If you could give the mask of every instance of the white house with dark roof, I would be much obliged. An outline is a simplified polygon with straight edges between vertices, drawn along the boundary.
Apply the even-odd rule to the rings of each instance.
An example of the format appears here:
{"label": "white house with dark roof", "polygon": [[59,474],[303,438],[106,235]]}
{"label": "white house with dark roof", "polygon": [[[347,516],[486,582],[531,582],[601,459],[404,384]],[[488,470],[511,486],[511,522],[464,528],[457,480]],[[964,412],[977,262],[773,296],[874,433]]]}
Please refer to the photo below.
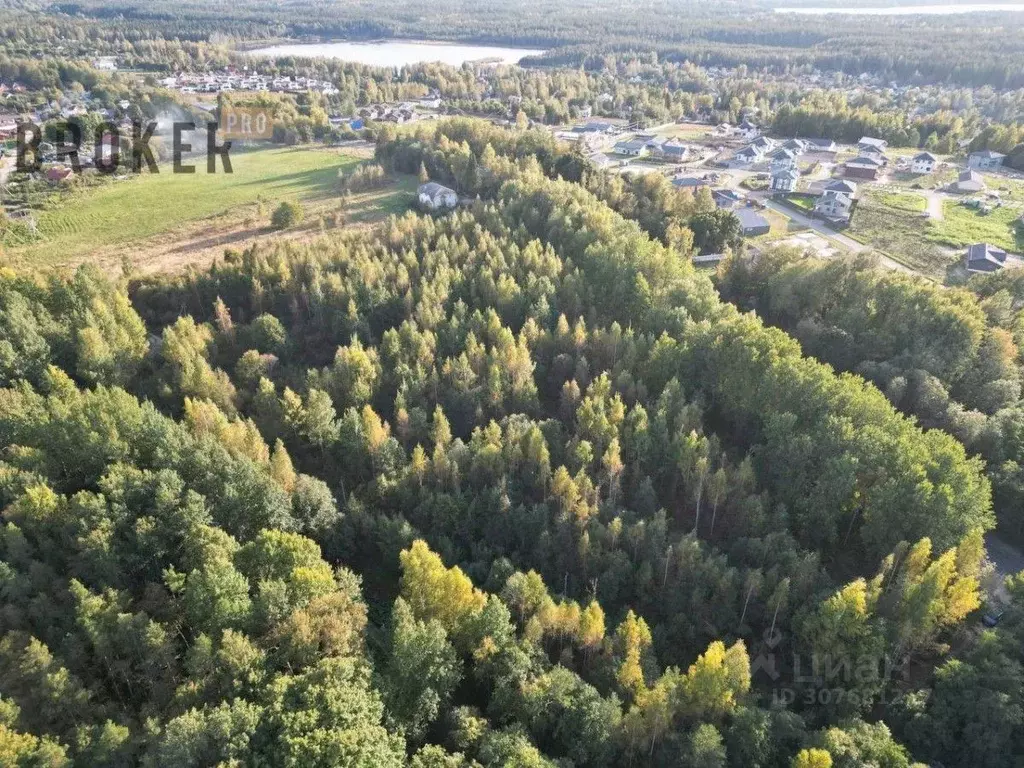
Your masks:
{"label": "white house with dark roof", "polygon": [[965,267],[970,272],[994,272],[1002,269],[1005,265],[1007,252],[988,243],[977,243],[968,247],[965,256]]}
{"label": "white house with dark roof", "polygon": [[968,165],[970,169],[985,170],[994,170],[1002,166],[1006,155],[987,149],[970,153],[968,157]]}
{"label": "white house with dark roof", "polygon": [[796,189],[800,174],[794,167],[777,171],[773,171],[770,180],[770,189],[772,192],[785,193],[793,193]]}
{"label": "white house with dark roof", "polygon": [[833,154],[838,151],[838,147],[835,141],[831,139],[811,138],[799,140],[804,142],[806,152],[824,153]]}
{"label": "white house with dark roof", "polygon": [[782,144],[782,148],[783,148],[792,152],[798,156],[804,153],[808,148],[808,144],[805,140],[797,138],[793,138],[786,141]]}
{"label": "white house with dark roof", "polygon": [[733,208],[744,199],[743,195],[731,189],[716,189],[712,191],[712,198],[718,208],[729,210]]}
{"label": "white house with dark roof", "polygon": [[933,172],[939,160],[936,156],[929,152],[921,152],[913,157],[911,161],[911,172],[917,174],[929,174]]}
{"label": "white house with dark roof", "polygon": [[778,171],[782,171],[794,168],[796,165],[797,155],[792,151],[784,147],[775,150],[770,156],[771,166],[772,172]]}
{"label": "white house with dark roof", "polygon": [[838,180],[826,185],[822,195],[815,202],[814,211],[819,216],[830,221],[845,223],[851,219],[854,200],[857,189],[856,184],[845,180]]}
{"label": "white house with dark roof", "polygon": [[751,146],[747,146],[736,152],[728,164],[732,167],[744,167],[760,161],[764,155]]}
{"label": "white house with dark roof", "polygon": [[824,188],[825,192],[831,191],[844,193],[852,197],[856,195],[858,187],[856,183],[845,179],[840,179],[829,182]]}
{"label": "white house with dark roof", "polygon": [[750,121],[745,119],[736,129],[736,132],[746,140],[749,141],[760,137],[762,133],[760,128],[755,124]]}
{"label": "white house with dark roof", "polygon": [[635,138],[619,141],[613,147],[613,151],[617,154],[633,157],[640,157],[648,153],[649,147],[649,138]]}
{"label": "white house with dark roof", "polygon": [[857,143],[857,150],[861,153],[872,153],[883,154],[887,148],[887,141],[882,139],[867,136],[863,136]]}
{"label": "white house with dark roof", "polygon": [[749,146],[763,156],[774,150],[777,144],[773,139],[764,136],[760,136],[751,141]]}

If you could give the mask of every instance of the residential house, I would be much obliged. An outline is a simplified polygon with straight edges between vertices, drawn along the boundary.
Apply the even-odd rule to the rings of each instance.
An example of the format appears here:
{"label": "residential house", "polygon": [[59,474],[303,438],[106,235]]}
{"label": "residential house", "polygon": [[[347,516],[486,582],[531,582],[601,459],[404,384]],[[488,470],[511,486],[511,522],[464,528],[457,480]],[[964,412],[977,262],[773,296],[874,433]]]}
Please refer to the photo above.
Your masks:
{"label": "residential house", "polygon": [[887,140],[864,136],[857,142],[857,149],[859,153],[877,154],[882,156],[887,148]]}
{"label": "residential house", "polygon": [[736,129],[736,131],[745,141],[751,141],[761,136],[762,134],[761,129],[756,125],[748,120],[744,120]]}
{"label": "residential house", "polygon": [[741,232],[744,237],[751,237],[770,233],[770,224],[767,219],[762,216],[751,208],[740,208],[733,212],[735,216],[739,219]]}
{"label": "residential house", "polygon": [[778,149],[770,155],[771,167],[772,172],[789,170],[795,168],[797,156],[794,152],[784,147]]}
{"label": "residential house", "polygon": [[743,201],[744,197],[739,193],[730,189],[717,189],[712,191],[712,197],[718,208],[729,210],[733,209],[737,204]]}
{"label": "residential house", "polygon": [[839,150],[834,140],[828,139],[812,138],[802,140],[805,144],[805,151],[808,152],[834,154]]}
{"label": "residential house", "polygon": [[592,106],[588,104],[585,104],[577,108],[577,116],[581,119],[589,119],[592,115]]}
{"label": "residential house", "polygon": [[936,156],[929,152],[922,152],[913,157],[911,163],[911,172],[917,174],[929,174],[933,172],[939,160]]}
{"label": "residential house", "polygon": [[657,148],[656,154],[662,159],[671,162],[683,162],[689,155],[689,146],[676,140],[671,140],[663,143]]}
{"label": "residential house", "polygon": [[614,145],[613,151],[617,154],[633,157],[640,157],[648,153],[648,138],[635,138],[619,141]]}
{"label": "residential house", "polygon": [[856,178],[871,180],[877,179],[879,173],[884,165],[884,161],[871,154],[862,154],[855,158],[846,162],[844,168],[845,175]]}
{"label": "residential house", "polygon": [[782,144],[782,148],[788,150],[797,156],[803,154],[808,148],[808,144],[804,139],[794,138],[788,140]]}
{"label": "residential house", "polygon": [[794,168],[790,168],[771,172],[770,188],[772,192],[783,193],[792,193],[796,190],[800,175],[798,171]]}
{"label": "residential house", "polygon": [[981,174],[974,170],[966,170],[959,174],[957,181],[952,185],[953,191],[961,193],[973,193],[983,191],[986,187],[984,179]]}
{"label": "residential house", "polygon": [[598,153],[593,155],[589,158],[596,168],[604,170],[620,165],[622,161],[614,159],[603,153]]}
{"label": "residential house", "polygon": [[814,211],[816,215],[827,220],[838,223],[847,223],[851,218],[856,190],[856,185],[846,181],[840,181],[827,184],[823,193],[815,202]]}
{"label": "residential house", "polygon": [[421,206],[426,209],[435,211],[454,208],[458,202],[458,196],[454,190],[434,182],[428,182],[418,186],[418,200]]}
{"label": "residential house", "polygon": [[747,146],[735,153],[729,163],[730,167],[743,167],[748,166],[761,160],[762,154],[751,146]]}
{"label": "residential house", "polygon": [[609,134],[614,133],[615,127],[612,123],[597,121],[589,121],[581,125],[573,126],[572,131],[576,133],[585,133]]}
{"label": "residential house", "polygon": [[707,180],[694,177],[680,177],[672,180],[672,184],[678,188],[689,189],[694,192],[695,192],[701,187],[711,186]]}
{"label": "residential house", "polygon": [[1007,252],[987,243],[977,243],[968,247],[965,256],[965,267],[970,272],[994,272],[1002,269],[1005,265]]}
{"label": "residential house", "polygon": [[771,152],[776,146],[776,142],[768,137],[761,136],[751,141],[750,146],[756,150],[759,154],[763,156]]}
{"label": "residential house", "polygon": [[825,185],[823,192],[831,191],[844,193],[851,197],[855,197],[858,188],[856,183],[845,179],[834,180]]}
{"label": "residential house", "polygon": [[668,141],[667,137],[654,135],[655,134],[637,134],[634,138],[645,140],[647,152],[660,157],[661,147]]}
{"label": "residential house", "polygon": [[970,169],[985,170],[994,170],[999,168],[1003,163],[1006,155],[990,150],[971,152],[968,157],[968,165]]}

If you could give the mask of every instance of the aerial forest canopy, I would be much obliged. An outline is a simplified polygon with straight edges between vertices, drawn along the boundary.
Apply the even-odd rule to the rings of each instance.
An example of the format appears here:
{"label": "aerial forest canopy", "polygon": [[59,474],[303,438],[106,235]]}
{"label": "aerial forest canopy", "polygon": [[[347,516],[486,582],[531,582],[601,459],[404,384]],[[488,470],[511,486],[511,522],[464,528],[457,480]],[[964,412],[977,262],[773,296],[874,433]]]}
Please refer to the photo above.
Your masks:
{"label": "aerial forest canopy", "polygon": [[[857,374],[858,347],[832,366],[805,355],[794,338],[726,302],[687,258],[702,238],[729,247],[736,235],[708,201],[655,180],[607,178],[539,131],[510,131],[456,119],[379,135],[376,160],[390,170],[427,173],[472,202],[447,216],[394,216],[378,231],[356,229],[248,248],[204,271],[113,281],[85,266],[69,278],[0,272],[0,591],[0,761],[18,766],[735,766],[909,766],[916,760],[968,767],[983,750],[990,766],[1011,768],[1023,750],[1024,580],[1007,580],[1008,607],[999,625],[955,655],[988,577],[981,534],[994,525],[987,465],[945,430],[924,429]],[[986,320],[971,315],[961,344],[985,360]],[[934,374],[966,388],[965,371],[948,359]],[[840,674],[807,675],[814,659]],[[754,294],[737,275],[730,291]]]}
{"label": "aerial forest canopy", "polygon": [[454,0],[385,0],[372,3],[299,1],[283,4],[261,0],[246,3],[189,1],[83,0],[40,3],[33,0],[4,0],[13,24],[19,27],[18,42],[30,45],[33,40],[52,41],[56,31],[71,48],[85,40],[121,55],[134,46],[146,52],[149,64],[160,51],[184,42],[198,56],[206,56],[202,45],[281,38],[362,39],[400,38],[483,42],[551,49],[533,64],[600,67],[603,55],[631,50],[678,61],[687,60],[706,66],[769,68],[780,71],[814,67],[857,75],[868,72],[899,79],[919,78],[968,86],[1024,88],[1024,44],[1014,15],[994,12],[941,16],[836,16],[775,13],[775,6],[843,6],[839,3],[814,0],[709,3],[683,0],[660,0],[639,6],[600,0],[578,0],[570,4],[548,0],[473,3],[472,10]]}

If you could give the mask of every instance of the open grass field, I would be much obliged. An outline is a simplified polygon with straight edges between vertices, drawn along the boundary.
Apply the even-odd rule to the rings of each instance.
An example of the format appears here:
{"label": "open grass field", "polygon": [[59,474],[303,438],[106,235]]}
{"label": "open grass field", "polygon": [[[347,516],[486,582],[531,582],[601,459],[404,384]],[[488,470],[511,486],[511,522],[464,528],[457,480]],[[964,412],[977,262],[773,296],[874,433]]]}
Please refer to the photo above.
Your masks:
{"label": "open grass field", "polygon": [[1013,252],[1024,252],[1024,235],[1016,223],[1024,212],[1024,208],[1018,205],[1006,205],[993,209],[988,214],[948,200],[943,203],[943,220],[930,222],[927,235],[929,241],[952,247],[959,248],[978,242],[987,242]]}
{"label": "open grass field", "polygon": [[917,272],[933,278],[944,279],[947,269],[956,262],[957,256],[929,239],[933,224],[922,215],[920,207],[915,213],[889,204],[886,198],[896,198],[895,203],[907,206],[919,206],[916,201],[912,202],[904,198],[912,197],[925,202],[919,195],[905,195],[901,193],[881,193],[865,196],[858,204],[847,234],[859,241],[890,255],[896,260]]}
{"label": "open grass field", "polygon": [[878,203],[890,208],[911,213],[924,213],[927,209],[927,202],[925,198],[917,194],[898,192],[875,192],[870,196]]}
{"label": "open grass field", "polygon": [[713,128],[707,124],[699,123],[676,123],[658,127],[653,132],[657,135],[678,139],[682,141],[696,141],[710,139],[713,133]]}
{"label": "open grass field", "polygon": [[[204,237],[214,243],[227,230],[243,221],[251,234],[266,226],[273,206],[288,199],[307,206],[307,219],[338,196],[338,171],[356,166],[367,154],[344,149],[315,147],[286,147],[232,152],[233,174],[224,174],[218,162],[218,173],[209,176],[201,157],[195,175],[172,174],[168,165],[158,174],[136,176],[55,196],[37,216],[38,240],[22,245],[8,245],[4,257],[25,266],[47,266],[79,262],[91,256],[118,251],[132,259],[134,247],[144,250],[155,241],[174,239],[184,243],[191,237]],[[362,222],[378,212],[398,211],[409,202],[409,184],[394,185],[353,197],[345,221]]]}

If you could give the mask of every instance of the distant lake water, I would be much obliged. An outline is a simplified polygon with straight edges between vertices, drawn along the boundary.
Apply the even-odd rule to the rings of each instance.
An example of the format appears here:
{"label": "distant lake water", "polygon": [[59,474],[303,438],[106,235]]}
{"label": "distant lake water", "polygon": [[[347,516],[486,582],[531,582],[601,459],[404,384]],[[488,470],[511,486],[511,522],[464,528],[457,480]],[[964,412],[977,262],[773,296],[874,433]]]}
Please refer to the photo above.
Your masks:
{"label": "distant lake water", "polygon": [[922,5],[875,7],[779,7],[774,9],[776,13],[789,13],[813,15],[838,14],[857,15],[901,16],[914,15],[944,15],[983,12],[1024,12],[1024,3],[974,3],[955,5]]}
{"label": "distant lake water", "polygon": [[543,50],[422,41],[384,40],[369,42],[343,42],[278,45],[249,51],[253,55],[271,57],[320,57],[333,58],[373,66],[399,67],[407,65],[430,62],[439,62],[457,67],[468,61],[489,60],[509,64],[518,63],[523,57],[542,54]]}

